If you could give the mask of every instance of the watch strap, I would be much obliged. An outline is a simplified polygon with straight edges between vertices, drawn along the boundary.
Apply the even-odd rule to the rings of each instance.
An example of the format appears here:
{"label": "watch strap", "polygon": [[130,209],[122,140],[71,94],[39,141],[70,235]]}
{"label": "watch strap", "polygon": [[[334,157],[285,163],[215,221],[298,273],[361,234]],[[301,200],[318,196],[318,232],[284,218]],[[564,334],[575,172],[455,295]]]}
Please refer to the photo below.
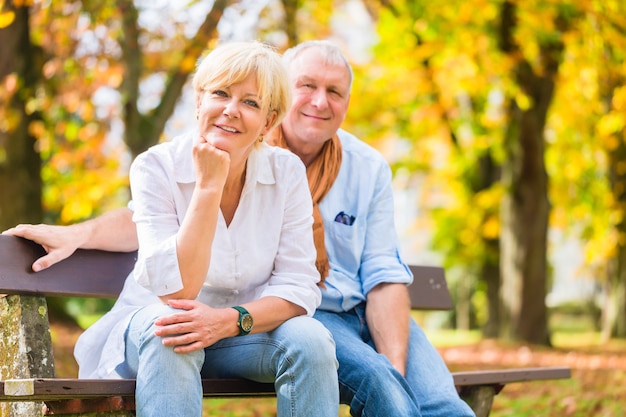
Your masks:
{"label": "watch strap", "polygon": [[233,306],[232,308],[238,311],[239,312],[239,316],[237,321],[237,325],[239,329],[239,336],[243,336],[249,334],[252,328],[252,326],[251,325],[249,329],[245,329],[243,323],[245,317],[247,316],[248,320],[252,320],[252,317],[248,311],[248,310],[241,306]]}

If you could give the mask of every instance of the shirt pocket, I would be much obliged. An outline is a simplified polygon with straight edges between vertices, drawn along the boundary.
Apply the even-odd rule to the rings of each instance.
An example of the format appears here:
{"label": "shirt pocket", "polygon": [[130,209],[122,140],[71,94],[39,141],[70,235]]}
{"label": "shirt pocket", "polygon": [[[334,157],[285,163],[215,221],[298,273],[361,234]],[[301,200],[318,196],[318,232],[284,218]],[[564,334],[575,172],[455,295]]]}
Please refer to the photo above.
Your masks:
{"label": "shirt pocket", "polygon": [[334,221],[327,225],[326,235],[330,238],[325,244],[331,260],[340,264],[343,269],[347,269],[353,272],[358,271],[360,263],[361,256],[363,249],[363,231],[357,219],[350,225]]}

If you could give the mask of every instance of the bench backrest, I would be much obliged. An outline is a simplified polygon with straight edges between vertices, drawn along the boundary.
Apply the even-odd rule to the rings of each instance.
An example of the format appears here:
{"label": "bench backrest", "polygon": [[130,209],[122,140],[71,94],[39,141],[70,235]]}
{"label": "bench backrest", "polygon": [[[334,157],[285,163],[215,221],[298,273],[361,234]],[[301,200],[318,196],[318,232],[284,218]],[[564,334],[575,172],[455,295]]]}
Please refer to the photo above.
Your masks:
{"label": "bench backrest", "polygon": [[32,271],[32,263],[38,258],[44,255],[45,251],[40,245],[28,240],[6,235],[0,235],[0,293],[52,296],[72,296],[83,297],[116,298],[121,291],[125,279],[133,267],[136,260],[136,252],[126,253],[111,252],[95,250],[78,250],[71,256],[65,260],[37,273]]}
{"label": "bench backrest", "polygon": [[[52,296],[67,296],[109,298],[116,298],[119,294],[126,278],[132,269],[137,258],[137,252],[126,253],[79,249],[73,255],[45,270],[35,273],[31,268],[34,261],[46,253],[40,245],[28,240],[8,235],[0,235],[0,294],[18,294]],[[414,282],[409,288],[413,308],[424,310],[442,310],[451,309],[453,305],[446,282],[443,268],[439,267],[410,265],[410,269],[414,275]]]}

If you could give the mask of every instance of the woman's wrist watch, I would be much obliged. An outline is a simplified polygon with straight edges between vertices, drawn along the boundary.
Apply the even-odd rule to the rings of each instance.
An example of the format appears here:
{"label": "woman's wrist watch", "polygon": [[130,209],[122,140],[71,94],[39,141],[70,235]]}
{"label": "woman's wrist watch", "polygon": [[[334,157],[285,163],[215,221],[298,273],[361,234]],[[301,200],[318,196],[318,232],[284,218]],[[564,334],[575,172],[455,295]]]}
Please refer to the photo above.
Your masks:
{"label": "woman's wrist watch", "polygon": [[243,307],[239,306],[233,306],[233,308],[239,312],[239,317],[237,323],[239,330],[239,336],[248,335],[251,331],[253,327],[253,319],[249,312]]}

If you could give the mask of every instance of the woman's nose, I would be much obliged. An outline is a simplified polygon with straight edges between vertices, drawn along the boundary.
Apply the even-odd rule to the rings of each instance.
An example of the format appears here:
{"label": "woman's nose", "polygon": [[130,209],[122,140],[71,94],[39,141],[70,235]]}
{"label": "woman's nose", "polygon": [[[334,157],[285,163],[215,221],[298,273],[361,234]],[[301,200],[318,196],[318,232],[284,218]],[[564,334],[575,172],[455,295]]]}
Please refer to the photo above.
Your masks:
{"label": "woman's nose", "polygon": [[237,102],[233,101],[231,101],[225,105],[223,112],[223,114],[230,118],[238,118],[240,115],[238,106]]}

